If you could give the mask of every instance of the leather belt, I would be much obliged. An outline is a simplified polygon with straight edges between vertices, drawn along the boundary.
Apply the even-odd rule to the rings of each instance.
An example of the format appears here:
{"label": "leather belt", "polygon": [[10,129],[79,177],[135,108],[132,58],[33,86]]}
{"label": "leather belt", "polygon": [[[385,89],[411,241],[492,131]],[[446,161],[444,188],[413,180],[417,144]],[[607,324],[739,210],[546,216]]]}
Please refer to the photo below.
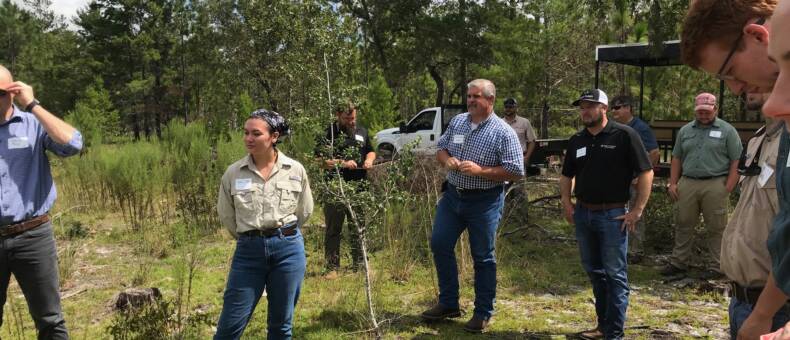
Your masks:
{"label": "leather belt", "polygon": [[453,185],[448,183],[448,187],[455,191],[459,194],[461,195],[480,194],[488,193],[496,191],[503,191],[503,186],[501,185],[496,186],[491,188],[481,189],[467,189],[459,187],[457,187]]}
{"label": "leather belt", "polygon": [[763,287],[744,287],[735,282],[730,282],[729,285],[730,291],[730,295],[735,298],[739,301],[752,305],[756,304],[763,289]]}
{"label": "leather belt", "polygon": [[696,180],[707,180],[715,178],[724,177],[728,175],[725,175],[707,176],[702,176],[698,177],[692,176],[683,175],[683,177],[685,177]]}
{"label": "leather belt", "polygon": [[589,210],[594,211],[614,209],[625,208],[626,204],[626,202],[619,203],[605,203],[595,204],[587,203],[579,201],[579,204],[583,207]]}
{"label": "leather belt", "polygon": [[266,229],[261,230],[259,229],[242,232],[241,234],[246,236],[255,237],[271,237],[280,235],[281,232],[283,236],[292,236],[297,234],[297,228],[296,224],[286,227]]}
{"label": "leather belt", "polygon": [[0,226],[0,237],[5,237],[15,235],[37,227],[47,222],[50,220],[48,214],[44,214],[24,221],[4,226]]}

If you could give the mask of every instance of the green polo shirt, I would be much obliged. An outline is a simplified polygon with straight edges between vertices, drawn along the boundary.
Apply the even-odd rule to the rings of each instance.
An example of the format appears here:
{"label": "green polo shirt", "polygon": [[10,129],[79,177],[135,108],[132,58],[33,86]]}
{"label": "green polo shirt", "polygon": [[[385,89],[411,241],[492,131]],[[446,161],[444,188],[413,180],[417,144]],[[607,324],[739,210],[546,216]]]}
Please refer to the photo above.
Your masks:
{"label": "green polo shirt", "polygon": [[712,124],[707,126],[701,125],[695,120],[685,125],[678,131],[672,155],[679,158],[682,163],[682,175],[690,177],[704,177],[728,175],[730,163],[739,159],[743,147],[739,136],[735,128],[722,119],[716,118]]}

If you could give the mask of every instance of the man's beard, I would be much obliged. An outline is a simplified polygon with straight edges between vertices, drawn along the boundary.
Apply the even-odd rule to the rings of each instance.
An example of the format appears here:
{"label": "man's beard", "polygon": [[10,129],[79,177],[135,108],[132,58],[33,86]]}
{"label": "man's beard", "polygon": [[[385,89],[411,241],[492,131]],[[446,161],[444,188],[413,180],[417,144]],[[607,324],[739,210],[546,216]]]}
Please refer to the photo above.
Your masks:
{"label": "man's beard", "polygon": [[599,115],[598,117],[588,122],[583,121],[583,123],[587,128],[599,126],[601,124],[603,119],[603,115]]}
{"label": "man's beard", "polygon": [[348,135],[352,135],[354,133],[355,129],[355,127],[351,125],[341,125],[340,127],[342,131]]}

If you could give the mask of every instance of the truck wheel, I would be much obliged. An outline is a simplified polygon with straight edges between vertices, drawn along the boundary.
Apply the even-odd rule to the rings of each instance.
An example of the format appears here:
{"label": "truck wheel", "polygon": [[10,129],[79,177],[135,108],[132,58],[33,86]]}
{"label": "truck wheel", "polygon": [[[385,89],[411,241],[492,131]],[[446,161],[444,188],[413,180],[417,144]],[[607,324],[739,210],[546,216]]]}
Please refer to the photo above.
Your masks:
{"label": "truck wheel", "polygon": [[380,157],[382,161],[391,161],[395,155],[396,153],[395,147],[391,144],[386,143],[378,146],[377,154],[379,159]]}

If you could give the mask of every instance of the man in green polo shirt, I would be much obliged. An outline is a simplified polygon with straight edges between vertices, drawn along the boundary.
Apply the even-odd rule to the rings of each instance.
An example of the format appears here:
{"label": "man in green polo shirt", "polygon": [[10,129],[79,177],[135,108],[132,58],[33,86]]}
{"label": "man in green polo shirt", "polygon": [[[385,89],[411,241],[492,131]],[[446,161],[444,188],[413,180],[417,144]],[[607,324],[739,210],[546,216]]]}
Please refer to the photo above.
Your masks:
{"label": "man in green polo shirt", "polygon": [[660,270],[663,275],[677,275],[685,272],[693,255],[695,230],[698,223],[701,212],[706,226],[707,276],[720,276],[719,262],[722,234],[727,222],[728,200],[729,194],[736,186],[739,176],[737,172],[738,161],[742,150],[742,144],[736,130],[724,120],[717,118],[717,110],[716,97],[709,93],[700,93],[695,100],[695,120],[687,124],[678,131],[672,157],[670,179],[668,189],[671,199],[677,202],[677,213],[674,248],[668,264]]}

